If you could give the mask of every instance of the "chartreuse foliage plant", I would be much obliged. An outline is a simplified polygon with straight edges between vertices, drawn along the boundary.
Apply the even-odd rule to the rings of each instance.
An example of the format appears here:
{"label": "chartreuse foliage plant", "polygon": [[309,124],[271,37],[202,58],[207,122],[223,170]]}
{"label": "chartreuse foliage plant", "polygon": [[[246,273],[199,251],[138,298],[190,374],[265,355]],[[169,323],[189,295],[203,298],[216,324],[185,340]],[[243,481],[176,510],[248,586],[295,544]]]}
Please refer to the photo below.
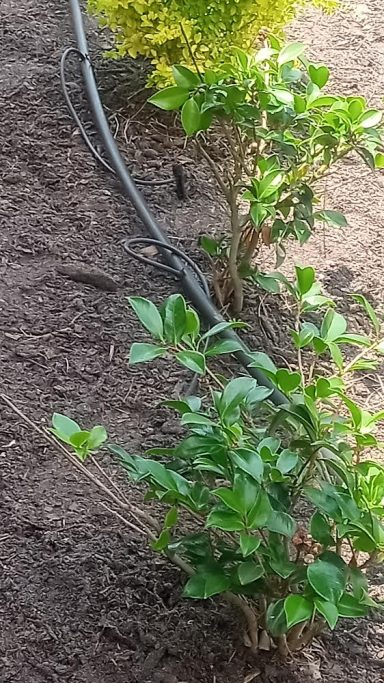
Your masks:
{"label": "chartreuse foliage plant", "polygon": [[[146,487],[145,501],[156,500],[163,519],[152,542],[152,548],[183,567],[188,575],[183,594],[189,599],[206,599],[218,595],[243,610],[247,625],[246,642],[255,650],[277,647],[282,654],[301,649],[325,628],[334,629],[341,618],[362,617],[380,606],[370,597],[365,569],[384,557],[384,468],[363,451],[382,447],[374,433],[379,422],[384,419],[384,411],[373,413],[358,406],[347,388],[353,371],[367,369],[372,372],[384,347],[381,324],[370,304],[361,296],[355,296],[367,315],[372,329],[371,336],[349,332],[346,320],[335,309],[333,302],[321,292],[312,268],[297,268],[295,282],[287,284],[297,307],[297,325],[291,336],[298,355],[297,369],[278,368],[265,353],[250,353],[249,364],[262,369],[271,381],[288,399],[277,407],[270,402],[271,391],[250,376],[218,377],[210,364],[215,356],[236,350],[236,343],[226,340],[218,341],[217,334],[237,323],[221,323],[203,334],[196,312],[187,306],[181,295],[172,295],[160,309],[148,300],[136,296],[129,301],[152,341],[133,343],[130,354],[131,365],[167,356],[202,378],[200,394],[164,403],[179,414],[185,433],[180,442],[149,450],[146,456],[130,454],[118,445],[109,445],[130,479]],[[56,436],[71,445],[82,460],[95,443],[104,441],[104,432],[97,432],[96,441],[72,422],[56,415],[53,423]],[[318,326],[306,319],[309,312],[320,320]],[[328,363],[318,363],[324,355]]]}
{"label": "chartreuse foliage plant", "polygon": [[[338,228],[347,226],[346,218],[339,212],[325,208],[318,195],[318,182],[327,175],[333,166],[349,155],[358,154],[371,169],[384,167],[382,112],[371,108],[362,96],[337,96],[323,91],[330,77],[326,65],[310,63],[305,56],[303,43],[294,43],[283,45],[271,38],[259,52],[250,55],[239,49],[234,50],[234,60],[213,69],[197,70],[178,65],[173,66],[174,84],[157,92],[150,98],[150,102],[161,109],[179,111],[182,125],[187,136],[194,138],[222,193],[228,213],[230,227],[229,234],[210,235],[202,238],[202,246],[214,263],[216,291],[220,304],[232,299],[234,312],[238,314],[243,306],[243,280],[248,279],[264,286],[265,280],[258,269],[258,252],[263,245],[274,246],[278,266],[284,260],[286,242],[293,239],[302,244],[311,236],[319,222],[327,223]],[[224,166],[216,160],[226,158]]]}
{"label": "chartreuse foliage plant", "polygon": [[299,10],[311,4],[327,10],[333,9],[337,3],[333,0],[88,0],[89,9],[99,17],[102,23],[111,29],[115,37],[115,49],[110,52],[111,56],[120,57],[128,54],[134,58],[138,56],[149,58],[154,66],[154,70],[151,81],[155,83],[167,83],[171,77],[171,67],[176,63],[181,63],[191,67],[195,63],[205,68],[218,66],[227,61],[230,50],[234,45],[246,51],[251,51],[255,44],[258,34],[266,28],[274,33],[280,31],[294,18]]}

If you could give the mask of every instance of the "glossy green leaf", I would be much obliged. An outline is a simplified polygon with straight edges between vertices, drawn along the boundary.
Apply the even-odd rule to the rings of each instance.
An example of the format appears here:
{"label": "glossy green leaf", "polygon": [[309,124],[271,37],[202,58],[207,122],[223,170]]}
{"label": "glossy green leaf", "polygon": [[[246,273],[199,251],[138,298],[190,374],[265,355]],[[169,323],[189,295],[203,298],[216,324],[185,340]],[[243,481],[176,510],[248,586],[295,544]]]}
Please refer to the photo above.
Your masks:
{"label": "glossy green leaf", "polygon": [[206,357],[212,357],[220,355],[235,353],[243,348],[241,343],[235,340],[227,339],[218,342],[209,347],[205,354]]}
{"label": "glossy green leaf", "polygon": [[302,268],[296,265],[295,269],[296,273],[297,287],[299,294],[302,296],[310,291],[315,282],[315,272],[314,268],[310,267],[306,267]]}
{"label": "glossy green leaf", "polygon": [[175,86],[171,86],[157,92],[149,98],[148,102],[159,108],[168,111],[177,110],[185,103],[189,96],[189,89],[184,87]]}
{"label": "glossy green leaf", "polygon": [[358,125],[366,129],[369,128],[373,128],[381,124],[383,114],[379,110],[370,109],[365,111],[359,120]]}
{"label": "glossy green leaf", "polygon": [[344,617],[349,618],[366,616],[368,613],[368,606],[360,603],[358,599],[352,595],[347,593],[344,593],[338,602],[337,605],[338,612],[340,617]]}
{"label": "glossy green leaf", "polygon": [[315,598],[314,602],[316,609],[321,616],[325,619],[332,631],[334,629],[338,621],[339,615],[338,608],[331,602],[324,600],[320,598]]}
{"label": "glossy green leaf", "polygon": [[187,136],[191,136],[200,130],[201,122],[201,116],[200,109],[195,99],[191,98],[186,101],[183,106],[181,114],[181,121],[185,132]]}
{"label": "glossy green leaf", "polygon": [[314,591],[325,600],[337,604],[344,592],[346,581],[345,571],[341,568],[330,562],[318,559],[313,564],[308,565],[307,574],[308,580]]}
{"label": "glossy green leaf", "polygon": [[313,604],[301,595],[293,594],[286,597],[284,603],[284,608],[288,630],[294,625],[311,619],[313,611]]}
{"label": "glossy green leaf", "polygon": [[207,518],[206,523],[207,528],[214,527],[221,529],[225,531],[240,531],[244,529],[244,525],[241,519],[240,515],[225,509],[213,509],[209,514]]}
{"label": "glossy green leaf", "polygon": [[201,83],[199,76],[184,66],[180,65],[174,65],[172,68],[173,76],[175,80],[177,86],[184,89],[192,89],[198,87]]}
{"label": "glossy green leaf", "polygon": [[324,546],[326,547],[334,545],[334,541],[331,532],[330,527],[327,521],[323,515],[319,512],[315,512],[311,519],[310,526],[310,532],[313,538]]}
{"label": "glossy green leaf", "polygon": [[240,549],[244,558],[254,553],[259,548],[261,543],[261,539],[255,536],[251,536],[243,532],[240,535]]}
{"label": "glossy green leaf", "polygon": [[262,459],[256,451],[246,448],[239,448],[232,452],[231,457],[233,464],[248,474],[256,480],[260,482],[262,478],[264,469],[264,464]]}

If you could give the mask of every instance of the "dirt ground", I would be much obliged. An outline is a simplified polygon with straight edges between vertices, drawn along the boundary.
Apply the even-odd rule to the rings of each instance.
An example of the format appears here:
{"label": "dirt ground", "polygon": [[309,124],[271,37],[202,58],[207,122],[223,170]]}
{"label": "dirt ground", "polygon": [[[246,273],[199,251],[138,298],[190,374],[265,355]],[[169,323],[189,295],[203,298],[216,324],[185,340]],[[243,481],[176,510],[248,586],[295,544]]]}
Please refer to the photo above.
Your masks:
{"label": "dirt ground", "polygon": [[[174,281],[125,257],[120,241],[127,235],[141,234],[141,226],[113,180],[97,168],[71,124],[60,89],[58,64],[63,48],[73,42],[66,3],[58,0],[1,0],[0,7],[1,168],[0,221],[0,380],[2,391],[37,424],[47,424],[53,411],[65,412],[88,426],[105,423],[111,436],[134,452],[166,441],[173,427],[168,413],[156,406],[186,379],[183,373],[162,363],[128,370],[127,356],[130,345],[141,333],[125,298],[137,293],[159,302],[175,289]],[[346,620],[338,630],[315,644],[307,654],[283,665],[270,657],[255,661],[244,655],[241,628],[236,615],[218,602],[194,603],[180,599],[180,576],[100,506],[97,495],[52,448],[30,430],[10,409],[0,402],[0,683],[243,683],[252,673],[260,683],[307,683],[314,681],[349,683],[384,681],[384,619],[379,615],[355,624]],[[195,257],[198,234],[220,224],[220,212],[213,185],[193,162],[179,132],[139,110],[140,96],[127,103],[127,98],[143,85],[140,69],[98,61],[97,73],[114,129],[126,152],[133,171],[149,178],[168,177],[176,160],[187,168],[189,197],[181,202],[171,187],[143,190],[151,207],[176,243]],[[320,233],[302,250],[294,249],[290,259],[315,265],[329,291],[341,299],[350,289],[364,293],[383,311],[384,201],[384,174],[370,172],[356,160],[334,172],[326,187],[328,207],[345,211],[351,225],[345,231]],[[380,104],[384,89],[384,7],[381,0],[359,3],[352,1],[332,18],[310,12],[292,31],[307,43],[313,56],[333,67],[332,87],[342,92],[366,94],[373,104]],[[118,283],[115,293],[78,283],[57,272],[57,265],[79,263],[100,268]],[[284,338],[267,339],[261,329],[254,329],[253,345],[284,353]],[[73,67],[70,90],[81,103],[80,79]],[[378,593],[383,590],[384,576],[380,569],[372,580]],[[92,26],[87,24],[92,46],[102,45]],[[364,399],[381,405],[380,387]],[[275,303],[265,302],[276,330]]]}

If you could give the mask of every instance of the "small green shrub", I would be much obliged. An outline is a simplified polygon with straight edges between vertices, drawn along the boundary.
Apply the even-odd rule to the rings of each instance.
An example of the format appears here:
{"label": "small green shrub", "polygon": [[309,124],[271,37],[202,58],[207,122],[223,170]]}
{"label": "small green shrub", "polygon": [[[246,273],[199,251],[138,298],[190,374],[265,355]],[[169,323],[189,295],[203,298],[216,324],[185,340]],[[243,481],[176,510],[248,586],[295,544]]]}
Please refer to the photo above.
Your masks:
{"label": "small green shrub", "polygon": [[329,10],[337,3],[331,0],[249,0],[88,0],[89,9],[98,16],[115,34],[116,48],[110,54],[114,56],[123,56],[128,54],[133,57],[142,56],[150,59],[155,68],[151,81],[158,84],[170,81],[172,64],[181,62],[192,67],[191,51],[196,62],[205,67],[216,67],[226,61],[232,47],[236,46],[246,50],[251,50],[261,29],[266,28],[273,32],[279,31],[293,19],[299,8],[313,4]]}
{"label": "small green shrub", "polygon": [[[373,326],[372,338],[348,332],[347,323],[321,291],[312,268],[296,268],[296,282],[285,284],[297,307],[297,325],[291,336],[298,355],[297,370],[278,368],[264,353],[251,353],[249,364],[263,370],[273,384],[287,396],[286,402],[276,407],[269,400],[272,391],[246,375],[226,380],[209,368],[212,357],[237,350],[237,343],[229,339],[216,340],[217,334],[239,323],[221,323],[203,335],[197,314],[186,305],[182,295],[172,295],[159,311],[150,301],[137,297],[130,300],[136,314],[154,342],[133,344],[130,356],[131,365],[167,356],[212,383],[202,397],[190,396],[165,403],[179,414],[186,434],[179,444],[150,450],[145,457],[129,454],[118,446],[109,446],[131,479],[147,487],[146,500],[156,499],[165,509],[162,523],[151,545],[154,551],[164,553],[190,575],[183,588],[186,598],[205,599],[218,595],[242,610],[247,621],[247,642],[254,650],[278,647],[281,654],[301,649],[326,627],[334,629],[340,617],[362,617],[379,605],[370,597],[364,568],[382,559],[384,548],[384,467],[370,459],[363,458],[364,450],[381,447],[374,433],[378,422],[384,419],[384,411],[372,414],[358,406],[347,389],[353,371],[376,368],[376,354],[384,352],[380,320],[363,296],[354,297],[361,303]],[[55,416],[55,434],[74,449],[84,461],[84,433],[74,422]],[[334,368],[327,373],[318,369],[318,360],[325,356],[333,360]],[[344,360],[344,346],[359,349],[352,360]],[[135,521],[149,527],[143,512],[135,511]],[[307,313],[317,311],[319,326],[306,320]],[[96,436],[103,441],[104,432]]]}
{"label": "small green shrub", "polygon": [[[243,279],[247,278],[267,288],[273,283],[257,271],[257,255],[262,245],[274,245],[278,267],[284,258],[286,241],[293,238],[303,244],[314,231],[317,222],[324,221],[337,227],[348,225],[345,218],[340,212],[322,209],[316,193],[318,183],[340,160],[353,153],[358,154],[372,169],[384,167],[382,112],[371,108],[362,96],[344,97],[322,93],[329,77],[327,66],[311,64],[304,56],[304,45],[298,42],[283,46],[275,39],[252,57],[240,50],[235,50],[236,60],[214,70],[208,69],[201,73],[178,65],[173,68],[175,84],[154,94],[149,101],[163,110],[180,110],[181,122],[187,135],[195,137],[200,152],[208,164],[217,181],[228,209],[231,233],[217,239],[208,236],[202,240],[202,245],[216,265],[217,297],[222,305],[232,298],[235,314],[240,313],[243,303]],[[228,161],[224,167],[216,161],[226,156]],[[221,133],[217,144],[217,130]]]}

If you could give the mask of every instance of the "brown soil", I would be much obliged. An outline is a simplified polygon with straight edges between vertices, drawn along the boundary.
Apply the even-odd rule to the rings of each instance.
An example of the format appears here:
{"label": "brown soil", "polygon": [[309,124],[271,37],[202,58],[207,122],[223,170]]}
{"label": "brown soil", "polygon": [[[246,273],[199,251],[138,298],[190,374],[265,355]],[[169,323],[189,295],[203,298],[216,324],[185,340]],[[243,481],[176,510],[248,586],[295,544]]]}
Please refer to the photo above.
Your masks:
{"label": "brown soil", "polygon": [[[52,411],[66,412],[88,426],[97,423],[107,424],[111,436],[133,452],[165,441],[175,428],[167,412],[157,407],[158,401],[176,391],[187,378],[179,371],[162,363],[128,370],[128,347],[141,333],[125,298],[136,293],[159,301],[175,289],[175,282],[125,257],[120,242],[127,235],[140,234],[141,227],[129,205],[120,197],[116,183],[95,166],[67,115],[58,78],[58,62],[63,48],[72,41],[67,4],[56,0],[2,0],[0,6],[2,111],[0,133],[2,191],[0,199],[0,365],[1,389],[38,424],[47,424]],[[305,683],[314,680],[377,683],[384,680],[383,620],[380,615],[356,624],[345,621],[335,634],[325,636],[305,656],[283,665],[270,657],[256,661],[246,658],[242,646],[242,627],[235,614],[218,602],[196,603],[180,600],[180,576],[100,506],[96,493],[4,404],[0,404],[0,483],[2,527],[0,533],[1,600],[0,683],[147,683],[242,683],[251,673],[262,683]],[[124,123],[131,117],[125,133],[130,162],[135,173],[149,177],[168,177],[175,160],[186,165],[190,198],[182,203],[171,188],[144,190],[152,208],[177,244],[196,256],[196,236],[221,222],[213,185],[189,156],[180,133],[139,111],[135,100],[126,105],[126,97],[143,85],[140,69],[99,61],[99,79],[111,114],[111,126],[120,123],[119,139],[124,143]],[[382,261],[384,246],[383,175],[372,175],[357,162],[341,168],[327,185],[328,201],[349,215],[349,231],[320,236],[296,256],[301,262],[315,263],[329,290],[340,297],[352,288],[368,293],[374,302],[383,307]],[[319,59],[334,67],[334,86],[352,92],[363,92],[378,102],[384,90],[383,6],[381,0],[371,0],[369,6],[355,3],[331,19],[312,13],[294,29]],[[100,270],[118,289],[70,277],[69,268]],[[279,335],[271,342],[258,329],[254,343],[284,354],[284,340]],[[71,90],[81,100],[80,80],[74,67]],[[374,577],[377,595],[382,590],[384,578],[380,570]],[[94,45],[102,44],[92,27],[88,27]],[[266,301],[273,320],[276,307]],[[123,72],[127,82],[118,84]]]}

